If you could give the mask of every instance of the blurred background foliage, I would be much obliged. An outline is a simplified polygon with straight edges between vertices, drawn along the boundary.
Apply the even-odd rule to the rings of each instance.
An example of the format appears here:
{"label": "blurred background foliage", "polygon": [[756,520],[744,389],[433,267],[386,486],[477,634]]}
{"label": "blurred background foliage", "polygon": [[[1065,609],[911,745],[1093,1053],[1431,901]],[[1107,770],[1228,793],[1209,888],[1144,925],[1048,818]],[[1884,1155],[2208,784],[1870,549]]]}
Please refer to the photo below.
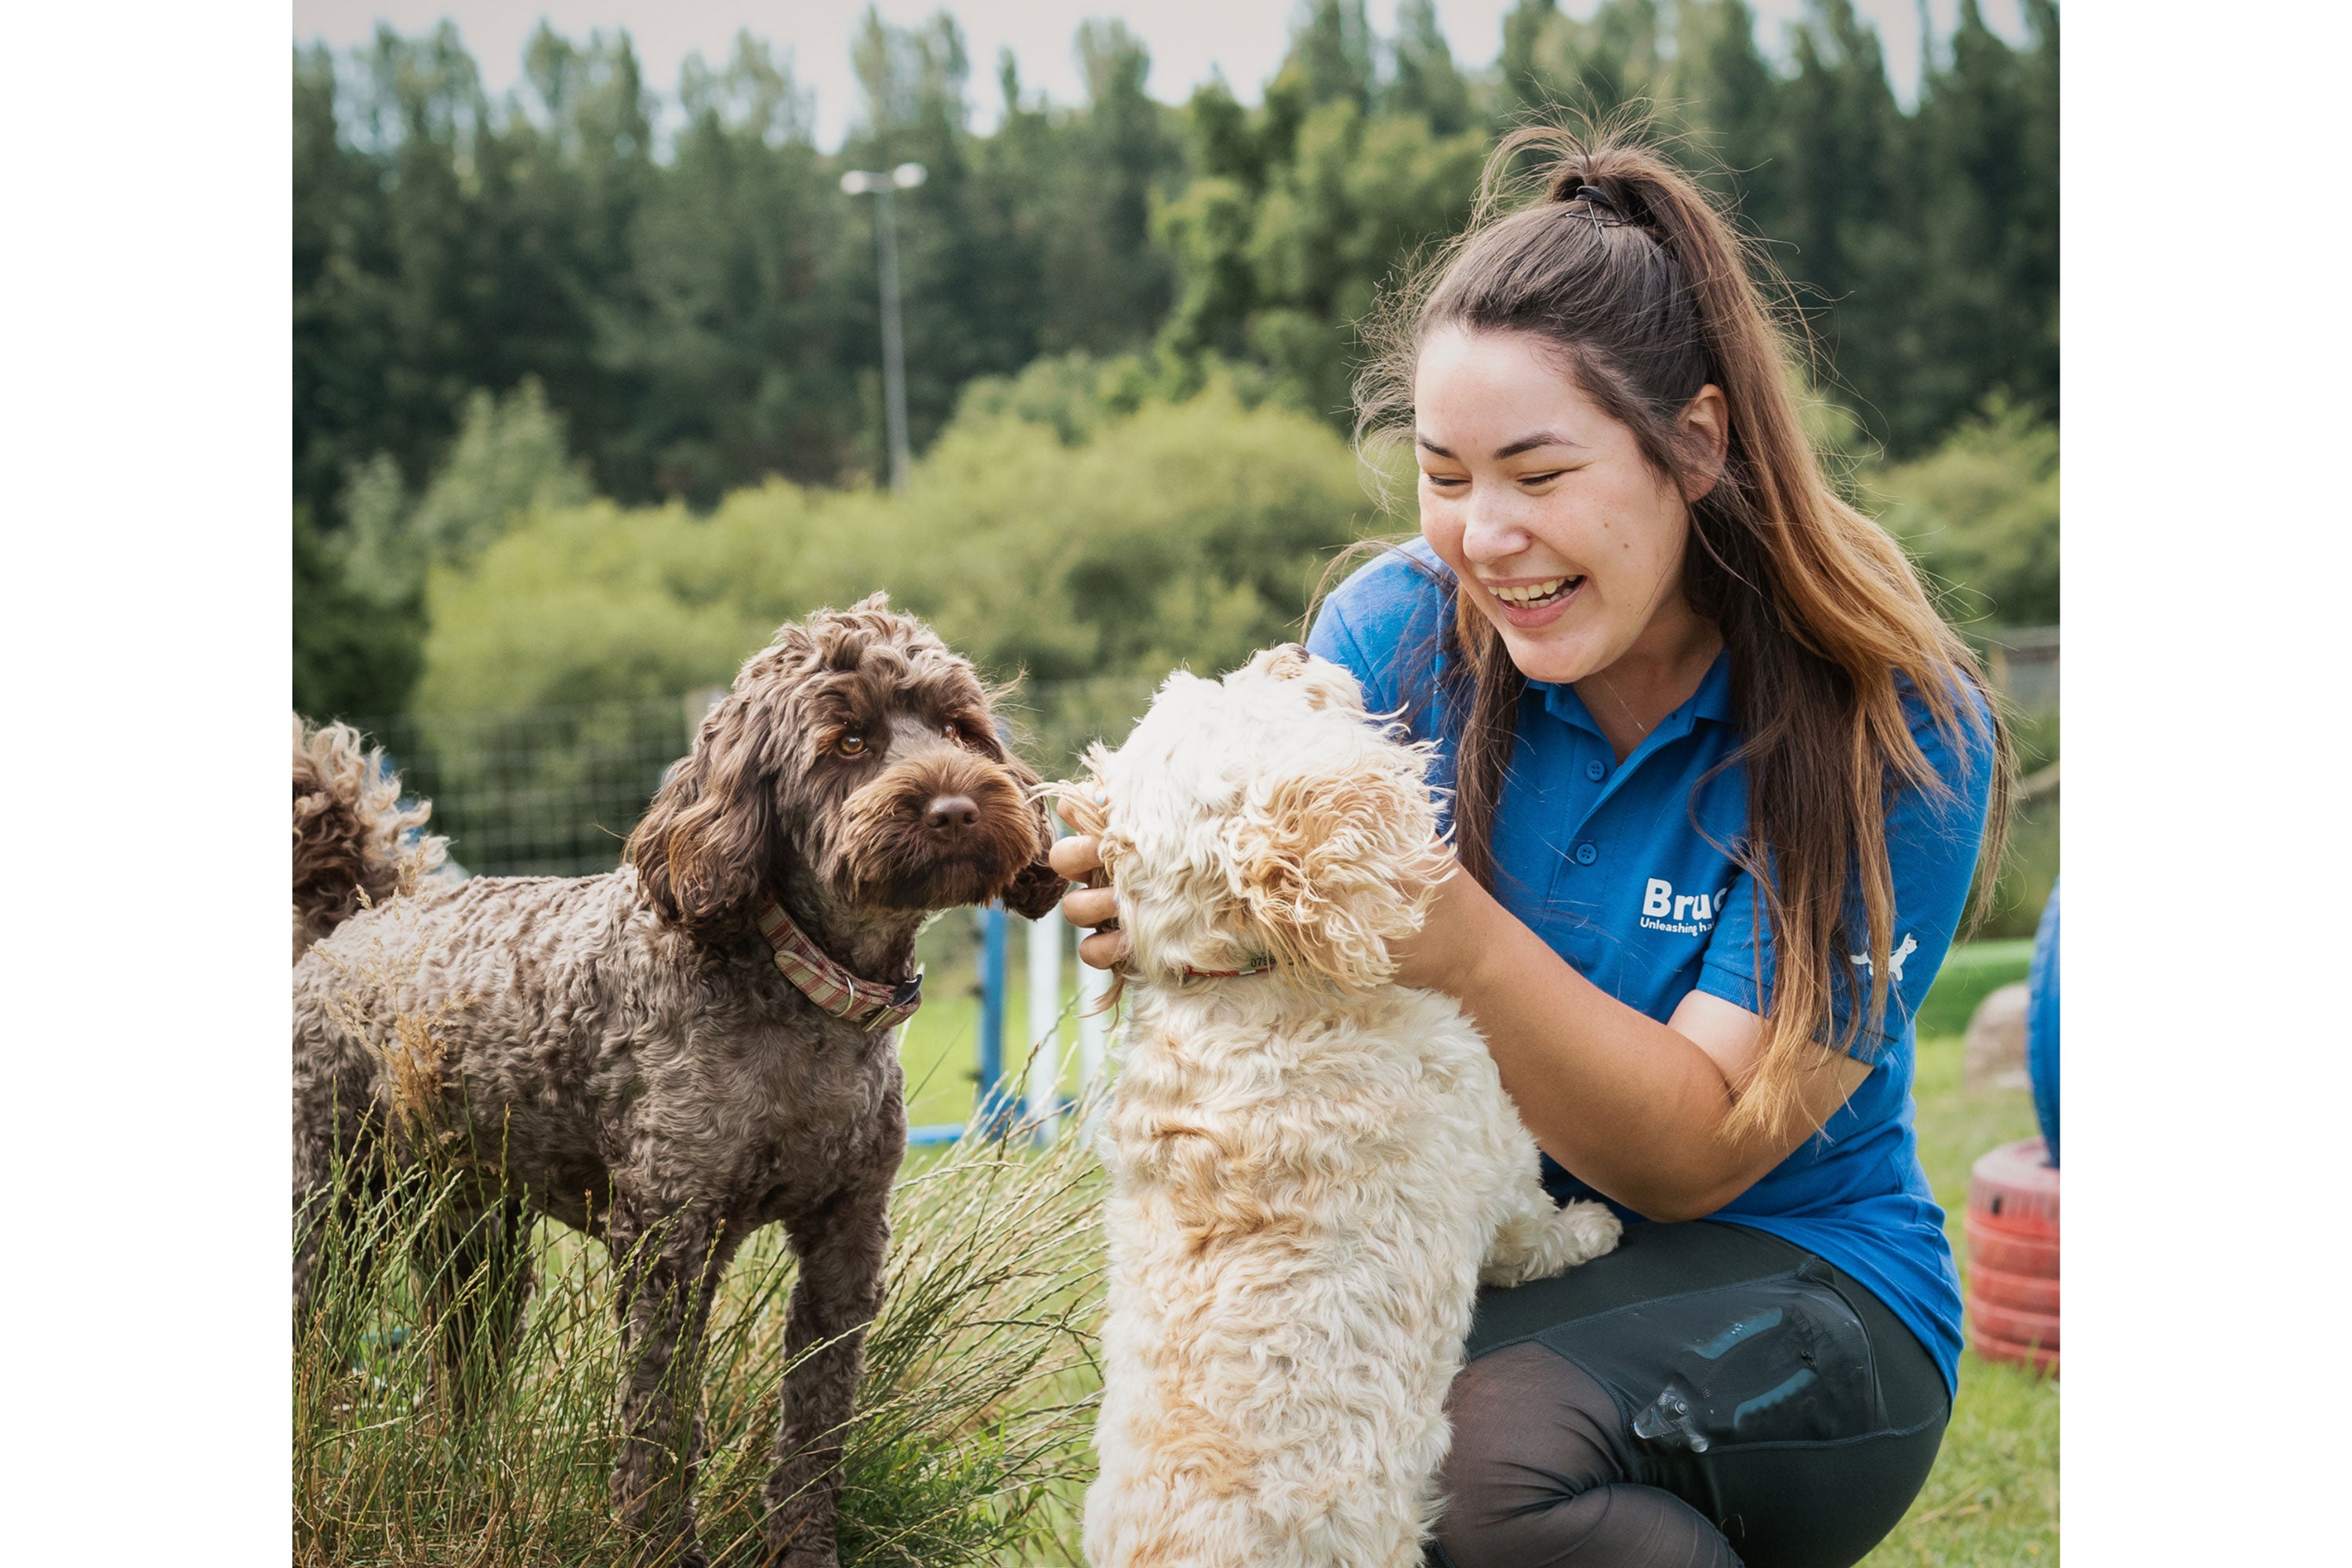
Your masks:
{"label": "blurred background foliage", "polygon": [[[1925,58],[1916,104],[1896,101],[1875,33],[1845,0],[1815,0],[1770,57],[1742,0],[1605,0],[1571,17],[1552,0],[1519,0],[1491,68],[1458,68],[1430,0],[1402,0],[1392,37],[1369,26],[1362,0],[1300,0],[1289,54],[1254,107],[1214,80],[1175,106],[1148,97],[1146,45],[1116,21],[1077,30],[1087,101],[1048,103],[1005,57],[981,86],[950,13],[903,28],[868,13],[853,51],[865,103],[840,149],[823,151],[788,58],[746,33],[720,63],[690,58],[667,98],[644,79],[626,34],[534,35],[520,88],[494,101],[451,25],[344,53],[294,54],[294,705],[399,726],[412,749],[482,715],[562,709],[572,731],[625,730],[633,780],[672,740],[680,695],[722,683],[782,618],[885,588],[1001,679],[1017,679],[1040,761],[1124,720],[1170,665],[1217,669],[1297,628],[1324,562],[1356,537],[1411,531],[1345,444],[1357,320],[1410,256],[1464,223],[1487,147],[1529,114],[1646,103],[1675,153],[1728,196],[1787,282],[1807,342],[1814,432],[1856,500],[1906,543],[1974,639],[2058,621],[2057,8],[2025,0],[2022,44],[1992,33],[1971,0]],[[886,492],[873,205],[840,192],[842,171],[922,162],[929,181],[898,196],[914,470],[907,494]],[[979,94],[1003,104],[994,130],[971,128]],[[2029,717],[2054,759],[2055,717]]]}
{"label": "blurred background foliage", "polygon": [[726,681],[782,620],[821,605],[849,603],[881,586],[987,668],[1054,683],[1108,673],[1155,675],[1181,662],[1221,669],[1291,634],[1328,551],[1369,515],[1352,451],[1328,426],[1278,403],[1248,404],[1223,375],[1181,402],[1153,395],[1126,411],[1098,393],[1093,361],[1075,355],[1041,362],[1017,380],[982,382],[916,468],[907,494],[803,486],[781,478],[729,493],[707,517],[678,502],[632,510],[607,500],[530,510],[471,563],[436,566],[425,594],[426,635],[417,705],[426,712],[478,711],[667,696]]}

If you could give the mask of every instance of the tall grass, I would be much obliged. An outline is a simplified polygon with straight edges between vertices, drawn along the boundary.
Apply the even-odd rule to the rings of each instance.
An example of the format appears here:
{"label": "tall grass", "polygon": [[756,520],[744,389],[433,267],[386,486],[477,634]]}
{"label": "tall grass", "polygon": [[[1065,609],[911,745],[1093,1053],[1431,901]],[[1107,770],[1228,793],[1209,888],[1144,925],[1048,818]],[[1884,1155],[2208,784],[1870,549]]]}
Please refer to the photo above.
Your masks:
{"label": "tall grass", "polygon": [[[580,1564],[624,1558],[605,1489],[617,1440],[612,1394],[623,1367],[612,1308],[614,1268],[601,1246],[553,1224],[532,1228],[520,1254],[460,1279],[410,1268],[411,1257],[446,1256],[466,1173],[409,1173],[393,1190],[327,1220],[316,1304],[295,1353],[294,1555],[300,1564]],[[866,1371],[845,1448],[839,1538],[845,1565],[1079,1563],[1076,1502],[1093,1469],[1087,1447],[1099,1377],[1093,1336],[1102,1307],[1101,1173],[1077,1137],[1038,1151],[1018,1127],[1006,1137],[912,1152],[894,1198],[887,1299],[868,1339]],[[1966,1357],[1959,1401],[1934,1474],[1901,1527],[1867,1561],[1874,1566],[2053,1562],[2056,1558],[2058,1385]],[[709,1447],[698,1493],[701,1538],[715,1564],[757,1562],[761,1488],[769,1472],[793,1261],[773,1229],[749,1241],[720,1288],[699,1383]],[[1916,1089],[1921,1154],[1957,1237],[1969,1163],[1986,1148],[2032,1131],[2031,1102],[2021,1091],[1965,1086],[1958,1036],[1922,1039]],[[538,1275],[520,1337],[502,1360],[479,1348],[436,1372],[457,1301],[490,1314],[520,1295],[526,1264]]]}
{"label": "tall grass", "polygon": [[[613,1403],[623,1355],[614,1309],[614,1268],[604,1247],[550,1222],[502,1251],[466,1221],[478,1173],[417,1166],[324,1215],[317,1286],[294,1352],[294,1559],[301,1564],[602,1564],[626,1558],[606,1490],[618,1437]],[[869,1332],[858,1406],[846,1433],[838,1535],[844,1564],[937,1567],[1028,1560],[1068,1530],[1066,1503],[1082,1483],[1097,1378],[1093,1337],[1102,1299],[1098,1168],[1075,1138],[1038,1151],[1018,1127],[1003,1141],[977,1137],[910,1162],[894,1194],[886,1306]],[[700,1538],[714,1565],[759,1561],[763,1487],[772,1463],[785,1310],[796,1266],[773,1227],[749,1239],[719,1289],[698,1380],[708,1445],[698,1491]],[[502,1354],[464,1325],[517,1307],[529,1295],[519,1334]]]}

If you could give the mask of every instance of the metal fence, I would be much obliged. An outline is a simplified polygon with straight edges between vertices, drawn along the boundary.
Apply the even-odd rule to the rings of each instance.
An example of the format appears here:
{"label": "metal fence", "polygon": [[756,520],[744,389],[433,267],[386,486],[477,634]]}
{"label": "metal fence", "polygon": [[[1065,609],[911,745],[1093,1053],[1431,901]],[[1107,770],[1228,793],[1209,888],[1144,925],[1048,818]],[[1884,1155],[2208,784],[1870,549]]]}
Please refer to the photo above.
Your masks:
{"label": "metal fence", "polygon": [[[450,856],[471,874],[587,876],[614,868],[626,836],[649,803],[668,767],[687,752],[700,719],[723,691],[709,689],[657,700],[530,709],[505,713],[423,714],[352,721],[386,751],[409,795],[433,802],[432,830],[450,837]],[[1046,777],[1066,775],[1092,739],[1121,737],[1147,707],[1158,682],[1149,678],[1112,677],[1086,680],[1028,683],[1001,706],[1016,749]]]}
{"label": "metal fence", "polygon": [[[451,837],[451,856],[470,872],[497,875],[586,875],[611,869],[668,766],[685,753],[701,717],[722,692],[714,689],[667,699],[493,713],[424,714],[355,722],[387,750],[410,795],[433,801],[433,830]],[[1150,704],[1157,678],[1117,676],[1078,680],[1024,683],[1001,706],[1015,747],[1045,777],[1064,776],[1077,767],[1086,744],[1099,737],[1116,744]],[[2059,632],[2049,629],[2003,632],[1986,649],[1992,672],[2021,712],[2055,712],[2059,689]]]}
{"label": "metal fence", "polygon": [[1985,649],[1988,666],[1996,685],[2006,692],[2016,711],[2027,714],[2054,713],[2059,710],[2061,687],[2060,627],[2005,629],[1988,640]]}

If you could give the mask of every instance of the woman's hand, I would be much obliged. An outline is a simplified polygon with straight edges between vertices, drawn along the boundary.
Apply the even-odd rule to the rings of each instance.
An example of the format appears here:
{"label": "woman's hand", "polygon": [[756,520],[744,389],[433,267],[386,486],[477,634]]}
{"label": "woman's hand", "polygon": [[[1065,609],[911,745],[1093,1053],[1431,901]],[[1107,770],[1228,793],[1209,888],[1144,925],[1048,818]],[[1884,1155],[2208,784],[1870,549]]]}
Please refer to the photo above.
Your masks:
{"label": "woman's hand", "polygon": [[[1125,963],[1130,949],[1127,936],[1116,928],[1117,907],[1115,891],[1108,888],[1080,888],[1065,895],[1059,907],[1064,917],[1072,926],[1095,932],[1081,939],[1076,949],[1081,961],[1097,969],[1117,970]],[[1084,882],[1102,869],[1097,837],[1080,835],[1060,838],[1053,845],[1048,858],[1053,870],[1073,881]]]}
{"label": "woman's hand", "polygon": [[1424,887],[1429,899],[1422,929],[1414,936],[1390,942],[1389,951],[1397,966],[1392,979],[1400,985],[1440,991],[1460,997],[1474,960],[1482,946],[1478,934],[1481,919],[1499,908],[1447,853],[1439,875]]}
{"label": "woman's hand", "polygon": [[[1431,902],[1423,929],[1415,937],[1391,944],[1391,953],[1398,962],[1396,984],[1457,994],[1482,947],[1481,921],[1501,911],[1499,906],[1448,857],[1441,878],[1433,886]],[[1081,888],[1065,894],[1059,910],[1072,926],[1093,932],[1080,940],[1077,950],[1082,961],[1097,969],[1115,970],[1124,966],[1131,952],[1128,937],[1116,928],[1117,899],[1112,889]],[[1075,882],[1086,882],[1103,868],[1096,837],[1078,834],[1056,840],[1048,856],[1053,870]]]}

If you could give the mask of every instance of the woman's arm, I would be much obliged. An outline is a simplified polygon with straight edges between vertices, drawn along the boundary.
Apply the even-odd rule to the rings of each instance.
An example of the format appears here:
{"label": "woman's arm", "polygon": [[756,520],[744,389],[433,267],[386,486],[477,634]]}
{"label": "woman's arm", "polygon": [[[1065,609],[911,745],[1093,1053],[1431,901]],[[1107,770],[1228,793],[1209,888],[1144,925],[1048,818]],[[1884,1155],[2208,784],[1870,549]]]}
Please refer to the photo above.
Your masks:
{"label": "woman's arm", "polygon": [[1457,872],[1439,885],[1422,937],[1399,952],[1399,983],[1444,991],[1460,1002],[1485,1035],[1506,1089],[1539,1146],[1589,1185],[1653,1220],[1686,1220],[1714,1213],[1771,1171],[1843,1104],[1867,1076],[1868,1066],[1825,1048],[1800,1088],[1805,1121],[1778,1136],[1726,1137],[1721,1129],[1733,1102],[1732,1086],[1754,1062],[1764,1039],[1759,1015],[1703,991],[1687,993],[1664,1024],[1606,994],[1580,974],[1471,878]]}
{"label": "woman's arm", "polygon": [[[1727,1139],[1720,1130],[1732,1103],[1731,1085],[1761,1048],[1761,1019],[1732,1003],[1696,991],[1685,997],[1667,1024],[1657,1023],[1594,987],[1472,879],[1456,873],[1436,889],[1424,932],[1400,957],[1399,983],[1444,991],[1460,1002],[1484,1033],[1504,1083],[1538,1145],[1594,1188],[1651,1219],[1682,1220],[1712,1214],[1766,1174],[1811,1133],[1809,1124],[1777,1138]],[[1866,1066],[1825,1050],[1801,1099],[1813,1122],[1825,1121],[1868,1074]],[[1080,889],[1064,898],[1064,916],[1084,930],[1115,918],[1115,894],[1108,889]],[[1052,850],[1052,864],[1063,874],[1080,880],[1100,864],[1091,837],[1062,838]],[[1081,940],[1080,957],[1096,967],[1116,967],[1126,956],[1124,935],[1100,931]]]}

